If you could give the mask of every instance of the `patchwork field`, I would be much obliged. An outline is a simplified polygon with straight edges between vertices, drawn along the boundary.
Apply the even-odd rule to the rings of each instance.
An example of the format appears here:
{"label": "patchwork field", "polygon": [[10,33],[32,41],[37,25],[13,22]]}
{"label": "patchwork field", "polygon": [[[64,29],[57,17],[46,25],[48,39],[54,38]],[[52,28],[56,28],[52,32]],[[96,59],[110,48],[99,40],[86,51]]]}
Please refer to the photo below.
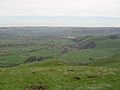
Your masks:
{"label": "patchwork field", "polygon": [[1,28],[0,29],[0,84],[0,90],[120,90],[120,48],[120,28],[90,28],[66,27],[16,27],[18,28],[13,27],[3,28],[5,27]]}

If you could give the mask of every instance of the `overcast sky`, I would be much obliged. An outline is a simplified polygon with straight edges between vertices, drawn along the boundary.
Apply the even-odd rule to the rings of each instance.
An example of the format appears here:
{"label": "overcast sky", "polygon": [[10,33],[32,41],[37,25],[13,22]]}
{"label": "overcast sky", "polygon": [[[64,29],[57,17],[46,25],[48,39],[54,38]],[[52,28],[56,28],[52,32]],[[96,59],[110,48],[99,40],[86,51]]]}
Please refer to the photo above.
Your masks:
{"label": "overcast sky", "polygon": [[19,25],[17,26],[24,25],[44,25],[61,26],[59,25],[67,26],[71,25],[76,26],[120,26],[120,0],[0,0],[0,26],[12,26]]}

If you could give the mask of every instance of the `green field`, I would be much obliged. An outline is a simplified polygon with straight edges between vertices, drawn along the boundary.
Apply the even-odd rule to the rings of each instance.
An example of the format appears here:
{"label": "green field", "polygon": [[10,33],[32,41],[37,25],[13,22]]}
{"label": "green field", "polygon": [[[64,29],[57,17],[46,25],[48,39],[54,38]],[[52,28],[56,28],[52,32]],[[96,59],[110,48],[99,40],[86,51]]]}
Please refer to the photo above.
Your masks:
{"label": "green field", "polygon": [[[2,47],[2,45],[4,46],[1,50],[0,48],[0,65],[3,66],[1,65],[17,64],[21,63],[28,58],[32,56],[50,56],[54,58],[54,59],[56,58],[66,62],[71,63],[77,64],[82,62],[86,62],[89,61],[89,58],[94,58],[92,59],[97,60],[102,58],[106,58],[114,55],[118,53],[120,53],[120,39],[109,39],[105,38],[104,40],[96,40],[96,47],[94,48],[80,50],[74,49],[71,50],[67,53],[60,55],[61,51],[61,48],[52,48],[48,47],[53,45],[59,47],[61,47],[67,45],[73,45],[71,44],[75,43],[68,39],[49,40],[42,41],[40,40],[34,40],[26,41],[12,40],[1,40],[0,43]],[[12,46],[13,42],[16,44]],[[33,44],[28,44],[31,42]],[[7,45],[11,45],[11,46],[7,46]],[[6,48],[5,46],[3,45],[6,45]],[[5,52],[3,51],[6,50]]]}
{"label": "green field", "polygon": [[[120,90],[120,39],[120,35],[117,36],[117,38],[111,38],[111,35],[116,35],[116,32],[114,32],[114,28],[109,28],[108,27],[107,32],[105,28],[101,28],[103,32],[98,32],[97,28],[87,28],[91,30],[85,31],[79,31],[78,28],[75,32],[75,27],[73,31],[69,28],[66,30],[61,30],[55,31],[60,28],[52,28],[53,30],[49,28],[45,29],[45,27],[39,30],[39,28],[22,28],[18,27],[20,28],[8,28],[11,30],[0,32],[0,90]],[[120,33],[119,31],[118,34]]]}

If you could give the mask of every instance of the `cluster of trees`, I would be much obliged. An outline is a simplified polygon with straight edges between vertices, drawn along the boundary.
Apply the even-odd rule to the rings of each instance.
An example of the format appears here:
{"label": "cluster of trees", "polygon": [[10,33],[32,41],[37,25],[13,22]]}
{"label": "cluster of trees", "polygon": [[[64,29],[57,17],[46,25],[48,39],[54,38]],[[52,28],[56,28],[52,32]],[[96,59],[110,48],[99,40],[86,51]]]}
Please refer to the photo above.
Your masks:
{"label": "cluster of trees", "polygon": [[112,39],[116,39],[120,36],[117,34],[113,34],[115,35],[110,35],[110,38]]}

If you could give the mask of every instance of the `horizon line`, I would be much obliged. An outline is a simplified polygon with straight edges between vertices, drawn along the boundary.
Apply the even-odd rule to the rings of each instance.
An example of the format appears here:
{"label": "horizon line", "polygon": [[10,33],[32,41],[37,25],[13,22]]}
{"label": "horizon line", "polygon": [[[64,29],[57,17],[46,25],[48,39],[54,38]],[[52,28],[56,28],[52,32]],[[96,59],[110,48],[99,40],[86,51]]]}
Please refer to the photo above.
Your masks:
{"label": "horizon line", "polygon": [[20,27],[27,27],[25,28],[29,27],[27,28],[32,27],[51,27],[49,28],[54,27],[52,28],[57,27],[59,28],[60,27],[60,28],[63,27],[63,28],[66,27],[71,27],[75,28],[73,27],[84,28],[120,28],[120,26],[54,26],[44,25],[22,25],[20,26],[0,26],[0,28],[9,27],[7,28],[11,27],[9,28]]}

